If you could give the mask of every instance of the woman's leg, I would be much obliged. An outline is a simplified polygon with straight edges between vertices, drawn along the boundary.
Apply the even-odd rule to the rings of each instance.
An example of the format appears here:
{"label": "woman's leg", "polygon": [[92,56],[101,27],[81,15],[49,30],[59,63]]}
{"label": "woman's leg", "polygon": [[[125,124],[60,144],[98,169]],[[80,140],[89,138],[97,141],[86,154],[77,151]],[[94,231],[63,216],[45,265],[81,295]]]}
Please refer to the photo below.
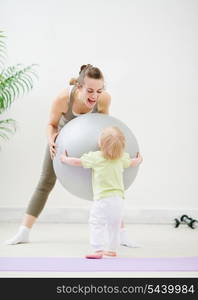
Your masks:
{"label": "woman's leg", "polygon": [[43,208],[47,200],[49,194],[53,188],[55,184],[56,180],[56,176],[53,168],[53,164],[50,155],[49,151],[49,147],[47,145],[47,147],[43,164],[41,176],[38,184],[27,208],[26,213],[23,219],[22,224],[19,229],[19,230],[16,235],[12,238],[6,241],[6,244],[12,244],[24,243],[28,242],[29,238],[29,232]]}
{"label": "woman's leg", "polygon": [[120,245],[125,246],[130,248],[134,247],[133,246],[131,242],[128,237],[128,236],[123,220],[121,221],[120,232]]}
{"label": "woman's leg", "polygon": [[140,245],[134,241],[130,241],[129,237],[128,239],[128,234],[123,221],[121,222],[120,233],[120,245],[131,248],[139,248],[142,246]]}
{"label": "woman's leg", "polygon": [[[40,179],[36,188],[33,194],[26,211],[26,214],[34,217],[37,218],[41,212],[48,198],[49,193],[50,193],[54,186],[56,181],[56,176],[53,168],[53,164],[52,160],[50,156],[49,148],[47,145],[47,147],[41,173]],[[25,218],[24,221],[31,225],[31,223],[32,219],[28,218]]]}
{"label": "woman's leg", "polygon": [[22,225],[30,229],[31,229],[35,222],[36,222],[37,218],[31,215],[27,214],[25,214],[23,219],[22,221]]}

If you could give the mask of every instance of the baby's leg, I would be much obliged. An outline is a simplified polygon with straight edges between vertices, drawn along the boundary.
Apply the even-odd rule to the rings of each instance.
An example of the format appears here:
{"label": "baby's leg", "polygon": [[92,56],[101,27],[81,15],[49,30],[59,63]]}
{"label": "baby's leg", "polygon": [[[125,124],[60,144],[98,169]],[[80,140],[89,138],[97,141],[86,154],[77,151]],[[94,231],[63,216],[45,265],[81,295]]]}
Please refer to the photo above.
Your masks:
{"label": "baby's leg", "polygon": [[93,250],[93,253],[86,255],[86,258],[95,259],[99,259],[103,257],[104,243],[104,235],[106,224],[106,215],[105,217],[106,212],[104,210],[103,199],[99,199],[101,200],[94,200],[90,213],[89,221],[90,235],[90,244]]}
{"label": "baby's leg", "polygon": [[104,255],[112,256],[116,256],[116,252],[118,247],[120,243],[120,229],[122,216],[123,206],[123,199],[117,196],[113,197],[111,197],[108,199],[109,203],[108,216],[107,220],[107,224],[108,238],[109,238],[108,243],[108,251],[104,253],[106,254]]}

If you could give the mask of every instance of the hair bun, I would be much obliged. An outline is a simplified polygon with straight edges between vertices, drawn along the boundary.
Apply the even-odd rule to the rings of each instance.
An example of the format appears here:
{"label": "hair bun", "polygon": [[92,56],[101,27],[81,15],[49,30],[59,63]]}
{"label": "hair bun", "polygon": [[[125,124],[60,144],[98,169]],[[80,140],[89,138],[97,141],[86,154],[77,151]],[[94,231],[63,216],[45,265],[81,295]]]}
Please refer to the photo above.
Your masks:
{"label": "hair bun", "polygon": [[83,65],[81,66],[79,74],[84,70],[88,69],[89,68],[94,67],[90,64],[86,64],[88,65]]}

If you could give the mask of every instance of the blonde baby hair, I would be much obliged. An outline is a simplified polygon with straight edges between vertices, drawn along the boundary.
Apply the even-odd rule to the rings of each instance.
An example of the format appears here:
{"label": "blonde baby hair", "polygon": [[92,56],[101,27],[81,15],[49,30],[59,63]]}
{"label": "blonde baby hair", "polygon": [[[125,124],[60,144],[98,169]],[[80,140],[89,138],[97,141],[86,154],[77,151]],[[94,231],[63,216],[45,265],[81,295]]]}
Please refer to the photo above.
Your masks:
{"label": "blonde baby hair", "polygon": [[100,142],[99,140],[100,146],[100,148],[104,157],[105,158],[111,160],[119,159],[122,155],[124,150],[126,141],[125,142],[125,137],[121,130],[117,127],[115,126],[111,126],[113,127],[108,127],[104,129],[103,130],[100,136]]}

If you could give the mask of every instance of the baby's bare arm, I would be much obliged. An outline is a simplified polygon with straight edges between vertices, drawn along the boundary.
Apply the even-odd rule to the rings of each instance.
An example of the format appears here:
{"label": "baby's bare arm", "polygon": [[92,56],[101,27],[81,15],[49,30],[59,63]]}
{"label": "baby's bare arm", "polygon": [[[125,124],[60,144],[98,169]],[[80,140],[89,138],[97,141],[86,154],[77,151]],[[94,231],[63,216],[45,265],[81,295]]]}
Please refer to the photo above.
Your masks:
{"label": "baby's bare arm", "polygon": [[82,163],[80,158],[70,157],[69,157],[64,154],[63,153],[60,157],[61,162],[69,165],[76,166],[82,166]]}

